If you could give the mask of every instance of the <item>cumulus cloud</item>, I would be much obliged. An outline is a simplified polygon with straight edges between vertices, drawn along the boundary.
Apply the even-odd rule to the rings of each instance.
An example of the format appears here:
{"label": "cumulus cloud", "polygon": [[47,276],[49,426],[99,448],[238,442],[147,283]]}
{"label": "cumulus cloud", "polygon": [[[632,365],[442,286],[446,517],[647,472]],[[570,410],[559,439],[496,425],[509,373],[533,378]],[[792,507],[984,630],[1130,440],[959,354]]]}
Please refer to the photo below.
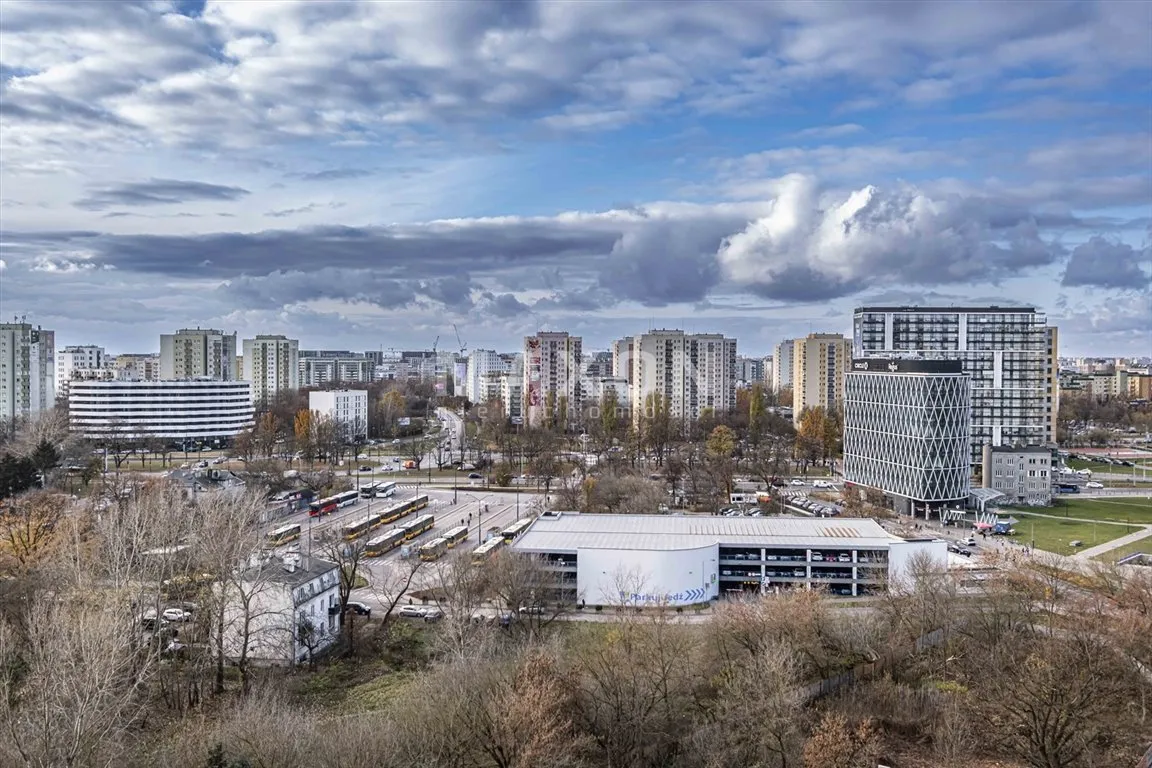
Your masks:
{"label": "cumulus cloud", "polygon": [[1074,248],[1066,266],[1061,283],[1064,287],[1093,286],[1108,288],[1141,290],[1147,288],[1151,279],[1148,271],[1152,268],[1152,247],[1146,246],[1140,250],[1117,240],[1097,236]]}
{"label": "cumulus cloud", "polygon": [[249,191],[240,187],[220,185],[195,181],[154,178],[146,181],[126,182],[92,189],[87,196],[76,201],[74,207],[94,211],[102,211],[115,206],[127,206],[131,207],[179,204],[198,201],[233,201],[248,195]]}
{"label": "cumulus cloud", "polygon": [[1063,252],[1059,245],[1044,240],[1028,213],[1001,209],[989,201],[931,198],[910,186],[887,191],[870,186],[854,191],[844,199],[821,199],[818,186],[811,177],[789,176],[779,181],[771,212],[727,239],[719,250],[719,261],[726,277],[767,298],[812,301],[850,294],[871,286],[889,281],[907,284],[938,285],[986,280],[1054,263]]}

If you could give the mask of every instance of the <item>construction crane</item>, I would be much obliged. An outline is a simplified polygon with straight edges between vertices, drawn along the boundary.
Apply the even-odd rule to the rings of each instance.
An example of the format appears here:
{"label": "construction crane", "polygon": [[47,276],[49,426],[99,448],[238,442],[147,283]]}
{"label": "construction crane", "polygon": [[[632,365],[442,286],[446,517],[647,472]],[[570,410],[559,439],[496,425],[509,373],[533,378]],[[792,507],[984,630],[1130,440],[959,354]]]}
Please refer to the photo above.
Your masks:
{"label": "construction crane", "polygon": [[458,329],[455,323],[453,323],[452,326],[455,332],[456,336],[459,346],[459,354],[463,357],[465,354],[467,349],[466,345],[462,340],[459,333]]}

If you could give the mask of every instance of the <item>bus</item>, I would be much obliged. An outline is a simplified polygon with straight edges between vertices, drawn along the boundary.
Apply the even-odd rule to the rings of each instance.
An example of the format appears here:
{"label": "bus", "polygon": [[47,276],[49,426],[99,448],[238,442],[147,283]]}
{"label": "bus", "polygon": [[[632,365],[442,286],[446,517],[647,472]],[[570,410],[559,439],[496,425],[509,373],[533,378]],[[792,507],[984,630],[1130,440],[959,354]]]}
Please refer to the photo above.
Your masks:
{"label": "bus", "polygon": [[434,515],[423,515],[408,523],[400,527],[404,532],[405,540],[411,540],[430,530],[434,527]]}
{"label": "bus", "polygon": [[283,526],[272,531],[267,534],[268,544],[273,547],[280,546],[300,538],[303,527],[299,524],[291,524]]}
{"label": "bus", "polygon": [[501,536],[505,543],[511,543],[528,529],[534,520],[530,516],[517,521],[502,531]]}
{"label": "bus", "polygon": [[402,502],[386,509],[382,514],[383,516],[382,523],[391,523],[414,512],[427,507],[429,500],[427,495],[422,495],[405,502]]}
{"label": "bus", "polygon": [[446,532],[443,536],[447,543],[446,546],[450,549],[455,547],[457,543],[464,541],[468,537],[469,529],[465,526],[459,526]]}
{"label": "bus", "polygon": [[372,498],[376,496],[376,491],[381,482],[377,481],[361,485],[360,490],[360,496],[363,498]]}
{"label": "bus", "polygon": [[380,556],[396,548],[402,544],[404,540],[404,531],[400,528],[393,528],[382,535],[373,538],[366,543],[365,548],[365,556],[374,557]]}
{"label": "bus", "polygon": [[419,549],[419,556],[421,561],[434,561],[440,558],[447,550],[447,540],[441,537],[422,545]]}
{"label": "bus", "polygon": [[398,487],[397,482],[387,481],[379,481],[373,485],[375,485],[375,494],[376,498],[387,498],[393,496]]}
{"label": "bus", "polygon": [[382,513],[375,513],[365,516],[342,527],[342,534],[344,539],[349,541],[357,538],[365,533],[374,529],[383,523],[383,517]]}
{"label": "bus", "polygon": [[487,562],[496,551],[503,547],[505,543],[503,538],[497,537],[493,537],[486,542],[475,549],[472,554],[473,562],[478,564]]}
{"label": "bus", "polygon": [[309,516],[316,517],[331,514],[338,508],[349,506],[356,503],[360,496],[358,491],[354,490],[339,493],[332,496],[313,501],[309,506]]}

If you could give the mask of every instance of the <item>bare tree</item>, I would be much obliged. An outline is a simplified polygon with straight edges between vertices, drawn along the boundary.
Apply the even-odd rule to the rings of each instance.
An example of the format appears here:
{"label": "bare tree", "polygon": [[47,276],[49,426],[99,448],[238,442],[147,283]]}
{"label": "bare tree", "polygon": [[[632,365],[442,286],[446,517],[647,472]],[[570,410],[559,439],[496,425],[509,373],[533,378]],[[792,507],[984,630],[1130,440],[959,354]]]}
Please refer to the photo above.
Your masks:
{"label": "bare tree", "polygon": [[880,749],[879,734],[874,724],[868,719],[852,725],[841,713],[829,712],[824,714],[813,733],[805,744],[803,751],[803,765],[807,768],[824,768],[831,765],[840,768],[874,768]]}

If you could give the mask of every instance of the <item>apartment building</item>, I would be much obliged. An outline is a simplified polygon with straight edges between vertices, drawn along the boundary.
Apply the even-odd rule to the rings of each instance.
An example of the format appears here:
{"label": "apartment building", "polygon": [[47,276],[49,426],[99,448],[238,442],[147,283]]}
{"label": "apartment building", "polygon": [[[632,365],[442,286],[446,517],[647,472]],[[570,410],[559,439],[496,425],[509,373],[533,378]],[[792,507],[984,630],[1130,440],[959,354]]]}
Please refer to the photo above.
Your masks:
{"label": "apartment building", "polygon": [[687,334],[682,330],[659,329],[633,337],[632,370],[629,400],[635,422],[641,419],[652,395],[658,395],[672,419],[690,421],[698,419],[707,408],[718,414],[735,408],[735,384],[736,340],[719,334]]}
{"label": "apartment building", "polygon": [[341,383],[355,383],[366,384],[375,380],[376,366],[365,354],[348,351],[324,350],[300,350],[298,354],[298,381],[301,388],[321,387]]}
{"label": "apartment building", "polygon": [[[540,332],[533,336],[526,337],[524,343],[524,360],[523,387],[526,424],[537,425],[543,423],[547,417],[573,424],[579,420],[582,398],[580,383],[581,363],[583,358],[581,337],[570,335],[566,332]],[[545,414],[549,406],[554,409],[553,414]]]}
{"label": "apartment building", "polygon": [[56,368],[56,379],[58,395],[63,398],[67,398],[69,382],[76,380],[113,380],[116,374],[112,361],[103,347],[90,345],[69,346],[57,351]]}
{"label": "apartment building", "polygon": [[841,409],[844,396],[844,376],[851,366],[852,356],[852,341],[839,334],[813,333],[802,339],[794,340],[792,346],[792,379],[791,384],[793,396],[792,413],[794,424],[799,425],[803,409],[821,407],[826,410]]}
{"label": "apartment building", "polygon": [[210,379],[163,381],[73,381],[69,389],[69,416],[71,430],[93,439],[115,435],[128,440],[160,439],[174,441],[227,441],[254,425],[254,413],[248,381],[223,382]]}
{"label": "apartment building", "polygon": [[234,381],[239,379],[236,363],[237,354],[236,333],[227,334],[216,329],[180,329],[174,334],[162,334],[160,338],[160,380],[184,380],[205,378],[221,381]]}
{"label": "apartment building", "polygon": [[772,385],[775,391],[792,388],[793,382],[793,356],[795,339],[786,339],[775,346],[771,366],[771,373]]}
{"label": "apartment building", "polygon": [[634,337],[627,337],[613,342],[611,351],[612,355],[612,376],[616,378],[624,378],[631,386],[633,373],[631,363],[634,341]]}
{"label": "apartment building", "polygon": [[300,389],[299,374],[299,341],[282,335],[257,335],[254,339],[243,339],[242,372],[243,380],[250,382],[253,403],[267,402],[283,391],[294,391]]}
{"label": "apartment building", "polygon": [[734,376],[738,386],[747,387],[757,383],[771,388],[772,376],[773,356],[760,358],[739,356],[736,360]]}
{"label": "apartment building", "polygon": [[125,354],[117,355],[113,364],[115,372],[114,379],[122,381],[158,381],[160,377],[160,359],[158,354],[150,353],[143,354]]}
{"label": "apartment building", "polygon": [[494,350],[482,349],[474,349],[469,352],[465,380],[464,395],[471,403],[476,404],[482,403],[489,399],[490,392],[485,385],[486,378],[493,374],[509,373],[511,366],[508,361]]}
{"label": "apartment building", "polygon": [[56,395],[56,361],[54,332],[25,322],[0,323],[0,421],[31,416],[54,406]]}
{"label": "apartment building", "polygon": [[924,359],[959,359],[971,381],[972,413],[972,464],[981,462],[983,444],[996,446],[1049,445],[1054,443],[1058,389],[1057,334],[1049,331],[1045,316],[1032,307],[860,307],[854,313],[854,347],[857,356],[917,356]]}
{"label": "apartment building", "polygon": [[367,437],[368,417],[368,392],[364,390],[329,390],[309,392],[309,409],[333,420],[341,426],[344,439],[349,442]]}

